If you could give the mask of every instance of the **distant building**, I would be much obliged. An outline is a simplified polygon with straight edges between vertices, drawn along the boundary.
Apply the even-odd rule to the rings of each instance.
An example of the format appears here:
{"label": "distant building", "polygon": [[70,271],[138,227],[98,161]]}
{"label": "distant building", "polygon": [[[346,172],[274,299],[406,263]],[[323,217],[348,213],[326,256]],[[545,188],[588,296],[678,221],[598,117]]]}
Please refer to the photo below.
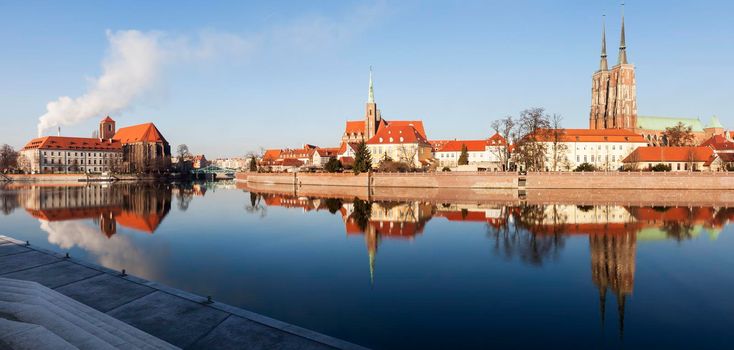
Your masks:
{"label": "distant building", "polygon": [[[637,134],[630,130],[622,129],[558,129],[558,141],[554,141],[556,133],[553,129],[544,129],[539,132],[539,140],[545,144],[545,171],[568,171],[573,170],[583,163],[588,163],[601,170],[619,170],[623,164],[622,160],[637,148],[647,146],[647,144],[641,135]],[[554,154],[558,155],[556,161],[553,160]],[[558,152],[554,152],[554,147],[558,147]]]}
{"label": "distant building", "polygon": [[610,71],[608,67],[606,48],[605,28],[603,26],[600,68],[592,77],[592,98],[589,125],[589,129],[633,129],[637,127],[637,109],[636,90],[635,69],[634,65],[628,63],[627,58],[624,21],[624,16],[622,22],[618,62]]}
{"label": "distant building", "polygon": [[711,147],[699,146],[697,147],[639,147],[623,160],[624,164],[633,169],[640,170],[650,169],[658,164],[662,164],[670,166],[671,170],[675,172],[682,171],[717,171],[722,170],[722,165]]}
{"label": "distant building", "polygon": [[416,167],[420,167],[429,164],[432,159],[432,148],[430,144],[421,133],[413,125],[401,124],[389,124],[379,129],[378,133],[366,142],[371,155],[373,165],[377,166],[382,160],[387,159],[406,163]]}
{"label": "distant building", "polygon": [[668,142],[665,138],[664,133],[667,128],[673,127],[680,123],[692,129],[696,145],[700,143],[714,135],[720,135],[724,133],[724,129],[715,115],[706,126],[697,118],[649,116],[638,116],[637,108],[636,89],[635,66],[628,63],[625,36],[624,18],[622,18],[621,36],[618,59],[618,64],[609,69],[607,60],[605,30],[603,26],[600,68],[592,77],[592,97],[589,124],[589,129],[628,129],[642,135],[649,146],[667,146]]}
{"label": "distant building", "polygon": [[313,154],[311,164],[317,167],[322,167],[328,162],[332,159],[336,159],[339,152],[340,148],[317,148]]}
{"label": "distant building", "polygon": [[87,138],[52,136],[31,139],[20,152],[25,161],[24,170],[30,173],[46,174],[51,173],[75,173],[108,172],[117,169],[123,161],[123,148],[119,140],[103,140],[95,138]]}
{"label": "distant building", "polygon": [[467,147],[468,164],[484,170],[496,171],[503,170],[501,153],[506,151],[507,142],[500,134],[496,134],[485,140],[457,140],[434,143],[434,156],[442,167],[456,167],[463,147]]}
{"label": "distant building", "polygon": [[204,168],[208,166],[209,166],[209,162],[206,158],[205,155],[197,155],[193,157],[193,162],[192,160],[193,168],[196,169]]}
{"label": "distant building", "polygon": [[114,134],[113,139],[121,142],[123,146],[124,161],[125,172],[160,172],[169,169],[171,162],[171,152],[170,145],[153,123],[146,123],[122,128]]}
{"label": "distant building", "polygon": [[354,143],[364,141],[366,142],[373,138],[381,129],[389,125],[400,126],[404,126],[409,125],[416,129],[421,135],[423,139],[427,139],[425,131],[423,126],[423,122],[419,120],[411,121],[387,121],[382,118],[381,112],[377,107],[374,96],[373,81],[372,76],[372,72],[370,69],[368,100],[366,104],[364,120],[347,121],[344,133],[341,142]]}

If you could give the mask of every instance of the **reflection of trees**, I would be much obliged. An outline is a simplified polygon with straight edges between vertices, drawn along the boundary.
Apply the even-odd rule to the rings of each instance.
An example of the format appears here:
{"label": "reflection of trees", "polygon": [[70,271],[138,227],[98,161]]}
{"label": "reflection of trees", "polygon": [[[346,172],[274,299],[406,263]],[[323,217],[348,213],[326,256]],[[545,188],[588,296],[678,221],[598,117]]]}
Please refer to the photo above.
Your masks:
{"label": "reflection of trees", "polygon": [[354,203],[354,209],[353,216],[358,226],[363,232],[367,227],[371,218],[371,212],[372,206],[370,202],[362,200],[356,197],[355,196]]}
{"label": "reflection of trees", "polygon": [[337,198],[328,198],[325,200],[325,204],[328,210],[331,214],[335,214],[342,208],[343,204],[342,200]]}
{"label": "reflection of trees", "polygon": [[186,211],[188,208],[190,203],[193,198],[193,187],[192,183],[182,183],[178,185],[178,191],[176,195],[178,203],[178,207],[180,211]]}
{"label": "reflection of trees", "polygon": [[680,242],[684,240],[692,239],[693,237],[694,226],[691,220],[687,220],[683,221],[665,221],[662,225],[661,230],[666,233],[666,236]]}
{"label": "reflection of trees", "polygon": [[[565,216],[559,213],[555,206],[551,209],[550,213],[546,211],[544,206],[536,205],[522,205],[518,207],[504,207],[502,214],[504,224],[496,226],[487,225],[488,234],[495,242],[494,249],[497,254],[502,254],[507,260],[517,257],[522,261],[534,265],[542,265],[547,259],[556,257],[565,244],[565,238],[563,234],[563,230],[566,220]],[[511,217],[514,225],[509,224]],[[553,225],[548,225],[549,218]],[[549,227],[552,232],[546,232]]]}
{"label": "reflection of trees", "polygon": [[250,214],[259,213],[261,218],[264,218],[267,213],[266,205],[265,207],[262,203],[262,199],[268,194],[260,194],[253,192],[249,192],[250,196],[250,200],[249,204],[245,205],[245,211]]}
{"label": "reflection of trees", "polygon": [[17,192],[11,191],[6,192],[3,187],[0,187],[0,210],[4,215],[8,215],[12,213],[15,209],[19,207],[20,205]]}

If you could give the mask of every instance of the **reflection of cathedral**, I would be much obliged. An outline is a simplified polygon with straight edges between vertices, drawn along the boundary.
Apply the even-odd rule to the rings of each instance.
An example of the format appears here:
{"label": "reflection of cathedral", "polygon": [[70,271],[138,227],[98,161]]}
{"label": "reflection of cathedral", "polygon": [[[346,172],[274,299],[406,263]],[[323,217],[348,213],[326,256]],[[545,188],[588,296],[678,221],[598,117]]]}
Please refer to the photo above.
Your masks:
{"label": "reflection of cathedral", "polygon": [[33,185],[20,192],[20,201],[24,208],[33,216],[46,222],[86,219],[91,219],[99,224],[100,231],[109,237],[116,233],[118,225],[139,231],[153,233],[158,227],[171,208],[171,189],[166,186],[155,184],[136,184],[133,189],[131,185],[123,184],[108,186],[85,185],[73,186],[37,186]]}
{"label": "reflection of cathedral", "polygon": [[636,234],[632,233],[597,235],[590,235],[589,240],[591,255],[592,280],[599,290],[601,319],[603,325],[605,320],[606,300],[607,291],[611,290],[616,297],[620,337],[622,336],[624,328],[624,309],[627,296],[632,293],[634,284],[636,248]]}

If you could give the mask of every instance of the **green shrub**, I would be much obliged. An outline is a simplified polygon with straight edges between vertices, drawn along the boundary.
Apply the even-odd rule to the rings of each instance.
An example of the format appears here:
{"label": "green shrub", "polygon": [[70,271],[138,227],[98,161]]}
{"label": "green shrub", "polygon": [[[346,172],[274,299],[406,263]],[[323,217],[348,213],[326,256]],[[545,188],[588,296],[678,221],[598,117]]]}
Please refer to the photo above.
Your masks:
{"label": "green shrub", "polygon": [[667,164],[659,163],[649,169],[654,172],[666,172],[671,171],[671,166]]}
{"label": "green shrub", "polygon": [[596,167],[589,163],[585,162],[581,164],[577,166],[577,168],[573,171],[578,172],[591,172],[596,171]]}

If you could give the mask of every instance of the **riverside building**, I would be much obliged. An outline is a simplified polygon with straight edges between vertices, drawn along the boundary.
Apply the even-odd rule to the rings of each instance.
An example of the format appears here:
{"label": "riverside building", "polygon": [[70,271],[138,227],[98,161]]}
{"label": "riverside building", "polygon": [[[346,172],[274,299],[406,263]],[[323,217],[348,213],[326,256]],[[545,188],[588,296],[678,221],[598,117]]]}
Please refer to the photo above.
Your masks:
{"label": "riverside building", "polygon": [[115,130],[115,121],[108,116],[99,123],[99,138],[92,138],[57,136],[49,136],[37,138],[28,142],[20,152],[21,157],[19,161],[26,172],[39,174],[64,173],[131,172],[141,172],[162,171],[170,167],[170,147],[168,143],[152,122]]}

